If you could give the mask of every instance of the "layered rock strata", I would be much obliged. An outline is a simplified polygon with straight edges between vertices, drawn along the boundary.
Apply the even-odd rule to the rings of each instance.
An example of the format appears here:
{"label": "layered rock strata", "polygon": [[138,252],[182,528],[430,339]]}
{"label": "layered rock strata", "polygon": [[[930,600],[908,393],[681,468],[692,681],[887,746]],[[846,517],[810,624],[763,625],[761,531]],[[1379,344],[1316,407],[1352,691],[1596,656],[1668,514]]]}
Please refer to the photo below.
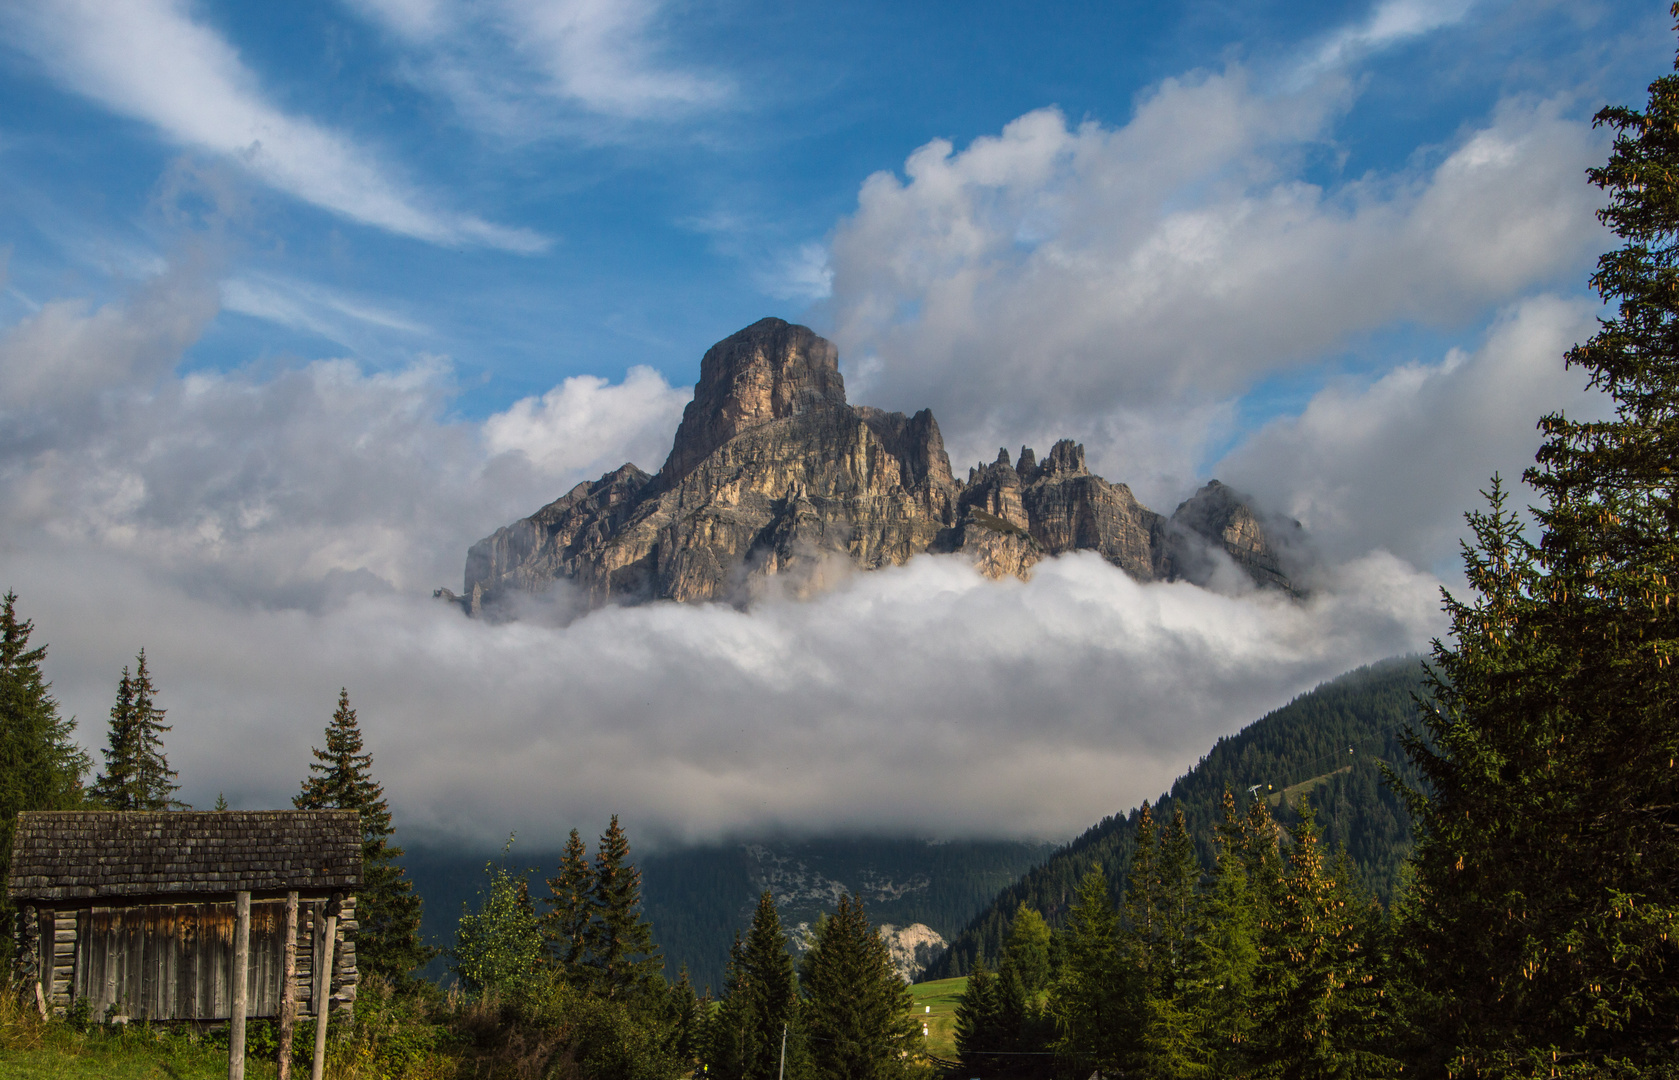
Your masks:
{"label": "layered rock strata", "polygon": [[847,403],[834,346],[806,328],[767,318],[718,343],[703,357],[700,377],[662,469],[650,476],[632,464],[575,487],[563,497],[472,546],[466,563],[464,605],[474,613],[568,580],[585,606],[659,599],[684,601],[739,600],[776,581],[797,595],[821,584],[825,569],[844,564],[867,569],[900,564],[921,552],[963,552],[990,576],[1025,575],[1039,559],[1071,550],[1094,550],[1141,581],[1179,577],[1178,562],[1201,564],[1219,547],[1260,583],[1291,589],[1259,518],[1244,499],[1215,482],[1181,506],[1170,521],[1142,506],[1125,485],[1110,483],[1086,469],[1083,447],[1065,439],[1040,464],[1026,447],[1012,465],[1006,452],[960,481],[952,473],[937,423],[928,409],[910,416]]}

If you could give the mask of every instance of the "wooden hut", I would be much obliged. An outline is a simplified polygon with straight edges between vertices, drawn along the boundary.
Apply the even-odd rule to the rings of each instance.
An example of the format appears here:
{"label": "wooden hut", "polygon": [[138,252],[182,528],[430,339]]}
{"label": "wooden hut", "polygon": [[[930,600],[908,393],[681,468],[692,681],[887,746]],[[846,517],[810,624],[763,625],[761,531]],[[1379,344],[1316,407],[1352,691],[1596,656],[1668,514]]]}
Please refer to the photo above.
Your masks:
{"label": "wooden hut", "polygon": [[[89,812],[22,812],[16,826],[7,892],[17,911],[17,976],[43,1009],[60,1013],[86,998],[96,1019],[227,1021],[242,1012],[251,1017],[281,1017],[282,1010],[317,1015],[323,1002],[350,1009],[358,980],[355,956],[355,891],[361,884],[361,826],[354,811]],[[233,984],[242,909],[248,910],[245,1000],[237,1002]],[[325,935],[335,923],[333,948],[325,948]],[[289,996],[283,971],[293,967]],[[296,952],[287,956],[288,937]]]}

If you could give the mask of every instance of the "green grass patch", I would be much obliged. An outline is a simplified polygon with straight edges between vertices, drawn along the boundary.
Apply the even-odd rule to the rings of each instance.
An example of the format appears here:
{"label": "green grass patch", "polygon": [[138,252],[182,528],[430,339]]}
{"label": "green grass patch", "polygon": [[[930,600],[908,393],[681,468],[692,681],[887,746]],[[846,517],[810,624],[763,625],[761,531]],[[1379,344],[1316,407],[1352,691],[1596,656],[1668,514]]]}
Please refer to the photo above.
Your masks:
{"label": "green grass patch", "polygon": [[1318,788],[1328,784],[1333,777],[1350,772],[1353,767],[1349,765],[1287,787],[1266,797],[1267,803],[1274,808],[1285,802],[1291,807],[1298,807],[1302,799]]}
{"label": "green grass patch", "polygon": [[957,1054],[955,1043],[955,1008],[967,985],[967,976],[914,984],[910,988],[915,1003],[914,1016],[928,1028],[926,1044],[929,1053],[944,1058],[955,1058]]}
{"label": "green grass patch", "polygon": [[[219,1036],[169,1026],[138,1024],[112,1028],[92,1027],[84,1032],[63,1021],[44,1022],[32,1010],[20,1006],[14,994],[4,993],[8,1001],[0,1004],[0,1074],[10,1080],[210,1080],[227,1076],[226,1031]],[[273,1062],[246,1058],[246,1076],[253,1080],[269,1080],[276,1072]]]}

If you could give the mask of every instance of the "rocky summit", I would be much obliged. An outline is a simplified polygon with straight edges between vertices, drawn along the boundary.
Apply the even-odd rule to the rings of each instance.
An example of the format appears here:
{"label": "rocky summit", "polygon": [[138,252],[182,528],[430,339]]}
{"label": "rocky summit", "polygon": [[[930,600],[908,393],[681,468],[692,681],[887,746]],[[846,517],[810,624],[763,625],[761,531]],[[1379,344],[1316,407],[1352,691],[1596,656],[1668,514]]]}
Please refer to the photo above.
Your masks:
{"label": "rocky summit", "polygon": [[953,476],[938,425],[928,409],[910,416],[847,403],[834,345],[805,327],[768,317],[716,344],[703,357],[699,380],[663,467],[653,476],[628,463],[472,545],[467,557],[462,605],[471,613],[493,612],[517,596],[547,592],[558,581],[570,582],[584,607],[659,599],[702,601],[747,599],[773,581],[799,595],[816,588],[839,560],[867,570],[902,563],[922,552],[963,553],[990,577],[1024,576],[1044,557],[1077,550],[1093,550],[1140,581],[1186,579],[1204,584],[1232,564],[1260,585],[1298,593],[1285,568],[1299,525],[1268,521],[1240,494],[1213,480],[1167,518],[1141,505],[1124,484],[1111,483],[1087,470],[1083,446],[1063,439],[1040,462],[1031,448],[970,470],[966,481]]}

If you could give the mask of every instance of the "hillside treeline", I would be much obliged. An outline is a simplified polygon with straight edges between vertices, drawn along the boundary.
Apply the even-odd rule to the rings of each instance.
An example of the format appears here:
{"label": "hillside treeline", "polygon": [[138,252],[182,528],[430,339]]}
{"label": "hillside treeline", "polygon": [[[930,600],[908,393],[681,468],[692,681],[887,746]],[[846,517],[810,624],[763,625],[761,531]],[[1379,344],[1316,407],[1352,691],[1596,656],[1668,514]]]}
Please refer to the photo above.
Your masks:
{"label": "hillside treeline", "polygon": [[[1417,725],[1417,699],[1427,693],[1425,668],[1419,657],[1365,667],[1324,684],[1219,743],[1154,804],[1155,816],[1184,815],[1200,869],[1210,872],[1216,863],[1215,827],[1222,821],[1224,794],[1268,799],[1280,825],[1299,825],[1301,800],[1309,797],[1326,849],[1345,850],[1358,883],[1384,904],[1391,901],[1412,842],[1410,814],[1399,791],[1385,779],[1390,771],[1403,784],[1414,784],[1420,776],[1403,747],[1407,732]],[[1127,815],[1107,817],[1004,890],[952,940],[951,947],[924,976],[929,980],[967,974],[980,961],[996,969],[1017,910],[1023,905],[1039,913],[1053,926],[1063,925],[1090,870],[1101,872],[1114,896],[1124,892],[1143,812],[1138,808]]]}
{"label": "hillside treeline", "polygon": [[997,972],[977,962],[957,1009],[957,1041],[964,1075],[1038,1077],[1108,1075],[1181,1078],[1263,1076],[1321,1077],[1398,1075],[1418,1049],[1401,976],[1394,968],[1390,929],[1380,904],[1360,885],[1344,852],[1328,856],[1310,812],[1293,829],[1281,830],[1261,799],[1240,815],[1233,796],[1225,795],[1223,818],[1213,831],[1215,869],[1204,876],[1195,857],[1196,840],[1181,809],[1161,828],[1146,804],[1139,815],[1126,891],[1116,905],[1099,870],[1088,871],[1061,931],[1052,932],[1032,908],[1019,908]]}

